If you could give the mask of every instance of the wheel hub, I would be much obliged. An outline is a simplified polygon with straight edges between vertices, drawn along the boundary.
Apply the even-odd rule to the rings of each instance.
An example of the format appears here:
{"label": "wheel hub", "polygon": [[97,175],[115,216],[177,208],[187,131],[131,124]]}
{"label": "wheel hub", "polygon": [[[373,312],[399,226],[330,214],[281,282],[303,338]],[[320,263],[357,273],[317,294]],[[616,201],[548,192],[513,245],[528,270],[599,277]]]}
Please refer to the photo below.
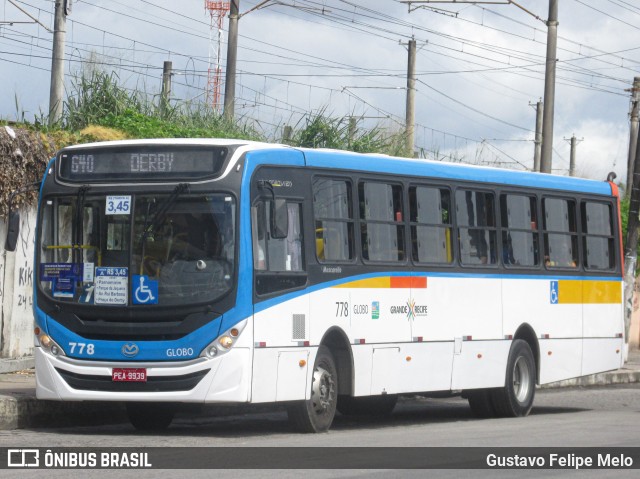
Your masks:
{"label": "wheel hub", "polygon": [[516,361],[513,372],[513,388],[516,399],[521,403],[525,403],[528,399],[530,393],[531,383],[531,374],[526,360],[521,355]]}
{"label": "wheel hub", "polygon": [[331,405],[335,397],[335,387],[333,378],[329,372],[322,368],[316,368],[314,372],[312,387],[311,399],[314,411],[318,414],[324,413]]}

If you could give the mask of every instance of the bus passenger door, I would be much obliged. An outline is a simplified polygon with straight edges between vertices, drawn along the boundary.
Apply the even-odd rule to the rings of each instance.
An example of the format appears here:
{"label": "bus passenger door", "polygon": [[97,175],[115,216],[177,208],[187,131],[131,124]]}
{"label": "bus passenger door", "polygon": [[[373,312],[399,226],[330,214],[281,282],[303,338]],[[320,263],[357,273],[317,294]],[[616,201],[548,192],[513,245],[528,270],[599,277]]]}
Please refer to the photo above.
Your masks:
{"label": "bus passenger door", "polygon": [[281,206],[287,210],[279,213],[287,216],[286,231],[274,232],[275,224],[271,217],[275,214],[271,199],[256,202],[252,208],[252,241],[254,265],[255,291],[259,299],[265,298],[269,301],[258,301],[254,307],[254,348],[252,391],[252,402],[264,402],[305,399],[307,385],[310,381],[308,362],[314,363],[309,354],[310,325],[309,320],[309,296],[301,292],[308,282],[302,242],[302,203],[292,200]]}

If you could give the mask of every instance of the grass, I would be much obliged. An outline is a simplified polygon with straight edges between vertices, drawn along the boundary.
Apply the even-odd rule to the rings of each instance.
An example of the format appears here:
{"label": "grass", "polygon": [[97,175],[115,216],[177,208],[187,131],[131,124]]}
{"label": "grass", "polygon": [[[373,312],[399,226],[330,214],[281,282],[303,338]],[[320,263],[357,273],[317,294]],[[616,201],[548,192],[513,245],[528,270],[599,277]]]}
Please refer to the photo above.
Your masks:
{"label": "grass", "polygon": [[[248,122],[231,122],[204,103],[185,102],[176,104],[161,105],[157,95],[151,99],[145,92],[125,88],[116,74],[98,69],[90,69],[79,73],[71,79],[71,86],[64,104],[63,115],[59,123],[49,128],[46,116],[41,113],[30,123],[26,121],[24,113],[18,115],[20,126],[47,134],[58,148],[75,143],[131,138],[233,138],[260,141],[274,140]],[[295,126],[287,143],[293,146],[306,147],[331,148],[367,153],[402,154],[404,141],[402,134],[389,132],[377,126],[367,129],[358,124],[358,120],[348,116],[341,117],[328,115],[324,107],[316,113],[307,115]],[[16,110],[20,110],[16,98]]]}

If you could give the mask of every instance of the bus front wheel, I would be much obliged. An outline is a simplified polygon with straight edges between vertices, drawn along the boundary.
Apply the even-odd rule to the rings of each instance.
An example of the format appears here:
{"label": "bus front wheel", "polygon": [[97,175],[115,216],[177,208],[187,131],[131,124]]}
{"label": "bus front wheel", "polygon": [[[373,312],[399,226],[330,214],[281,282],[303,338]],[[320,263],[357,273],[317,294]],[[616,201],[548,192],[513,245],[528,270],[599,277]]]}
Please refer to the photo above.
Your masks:
{"label": "bus front wheel", "polygon": [[320,346],[315,360],[312,378],[310,399],[293,403],[288,408],[288,418],[296,431],[308,433],[326,432],[331,426],[335,415],[337,403],[337,372],[332,354],[326,346]]}
{"label": "bus front wheel", "polygon": [[498,417],[516,417],[528,415],[532,407],[535,395],[536,377],[536,367],[532,351],[527,342],[523,340],[515,340],[511,346],[507,366],[505,386],[501,388],[497,388],[492,391],[492,402]]}

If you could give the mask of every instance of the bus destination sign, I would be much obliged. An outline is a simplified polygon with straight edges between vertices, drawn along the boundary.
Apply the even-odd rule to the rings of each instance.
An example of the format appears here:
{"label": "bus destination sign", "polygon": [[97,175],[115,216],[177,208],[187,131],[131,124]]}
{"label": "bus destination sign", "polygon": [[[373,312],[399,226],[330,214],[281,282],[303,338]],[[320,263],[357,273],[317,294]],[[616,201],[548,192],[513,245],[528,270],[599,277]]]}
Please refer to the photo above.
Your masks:
{"label": "bus destination sign", "polygon": [[61,152],[58,159],[58,175],[60,179],[77,182],[125,181],[148,180],[174,180],[183,179],[187,180],[211,178],[219,176],[228,154],[228,149],[224,147],[152,147],[148,146],[140,148],[127,148],[66,149]]}

